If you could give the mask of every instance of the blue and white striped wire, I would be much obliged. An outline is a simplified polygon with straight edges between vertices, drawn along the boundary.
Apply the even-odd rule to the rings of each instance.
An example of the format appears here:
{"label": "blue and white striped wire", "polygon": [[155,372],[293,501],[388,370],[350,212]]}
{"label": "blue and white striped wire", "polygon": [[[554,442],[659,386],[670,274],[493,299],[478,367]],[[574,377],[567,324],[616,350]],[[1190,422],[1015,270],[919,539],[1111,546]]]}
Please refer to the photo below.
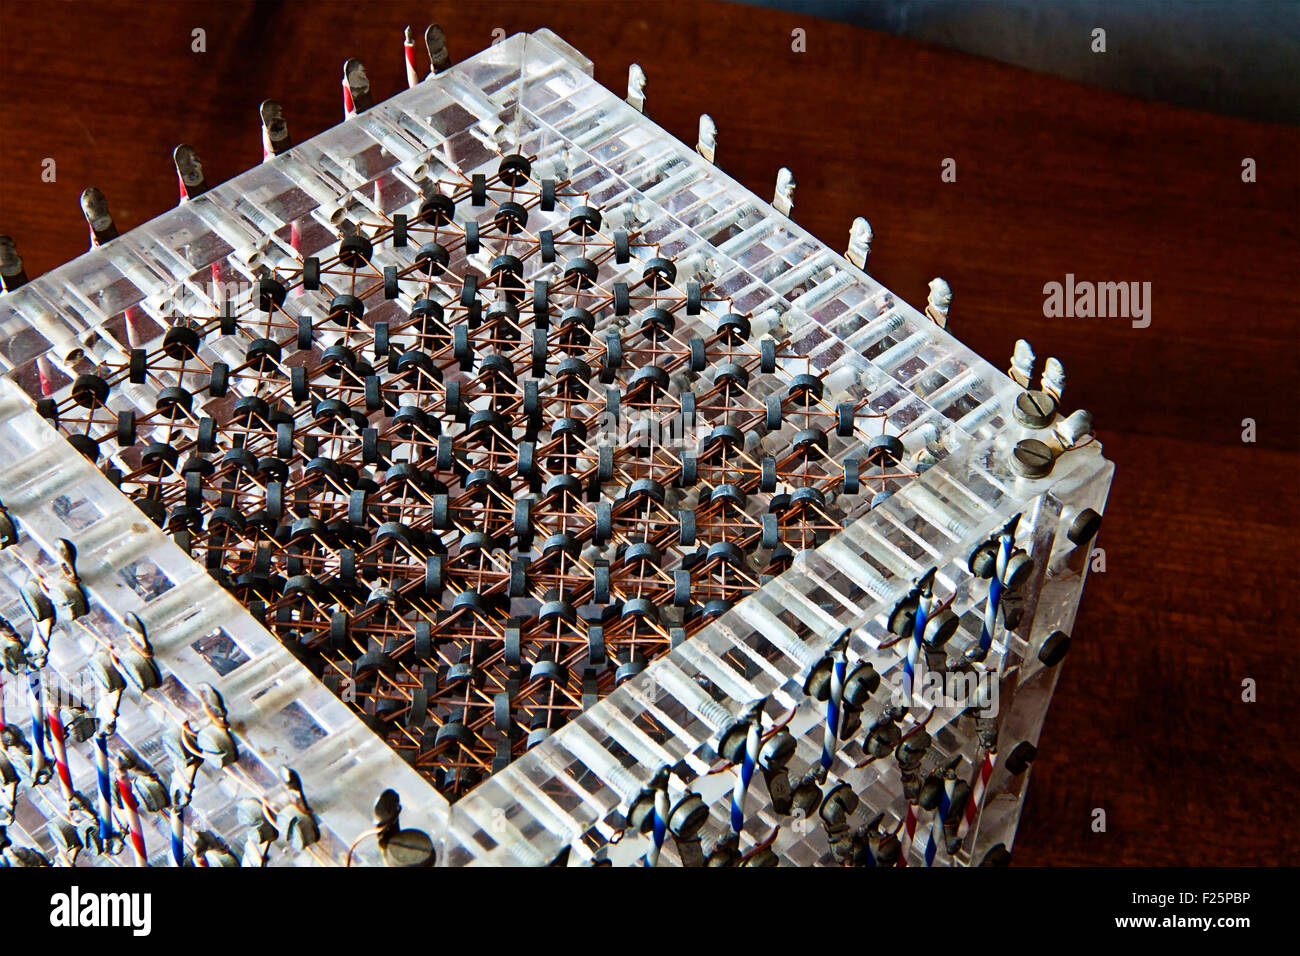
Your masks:
{"label": "blue and white striped wire", "polygon": [[94,737],[98,792],[99,824],[99,834],[101,843],[106,853],[114,835],[114,824],[112,810],[112,786],[108,760],[107,735],[100,731]]}
{"label": "blue and white striped wire", "polygon": [[656,867],[666,837],[669,808],[669,800],[666,784],[656,790],[654,803],[653,818],[652,845],[646,856],[646,867]]}
{"label": "blue and white striped wire", "polygon": [[937,854],[938,842],[943,838],[944,824],[950,807],[955,786],[955,778],[945,776],[944,786],[939,805],[930,822],[925,849],[925,856],[926,866],[931,866]]}
{"label": "blue and white striped wire", "polygon": [[170,814],[171,833],[170,840],[170,848],[173,865],[179,867],[183,866],[185,853],[184,844],[184,807],[174,794]]}
{"label": "blue and white striped wire", "polygon": [[761,745],[761,712],[750,719],[747,732],[745,749],[732,793],[731,810],[731,823],[733,831],[739,835],[743,830],[745,800],[757,763]]}
{"label": "blue and white striped wire", "polygon": [[982,623],[979,647],[981,652],[986,654],[991,647],[1001,600],[1005,587],[1004,580],[1013,546],[1013,535],[1004,530],[999,539],[999,548],[995,566],[995,573],[990,581],[989,594]]}
{"label": "blue and white striped wire", "polygon": [[42,680],[39,670],[29,667],[28,676],[28,701],[31,715],[32,749],[32,777],[39,780],[47,765],[47,757],[45,749],[45,728]]}
{"label": "blue and white striped wire", "polygon": [[928,825],[924,854],[925,865],[928,867],[932,865],[937,852],[937,847],[936,828],[941,829],[941,819],[937,811],[932,814],[931,819]]}
{"label": "blue and white striped wire", "polygon": [[915,615],[912,640],[908,644],[907,654],[904,663],[903,686],[903,706],[911,706],[916,675],[916,669],[925,628],[931,609],[932,595],[931,586],[927,583],[922,586]]}
{"label": "blue and white striped wire", "polygon": [[825,769],[830,770],[837,747],[841,707],[846,671],[846,658],[843,648],[837,648],[833,653],[833,660],[821,759],[821,766]]}

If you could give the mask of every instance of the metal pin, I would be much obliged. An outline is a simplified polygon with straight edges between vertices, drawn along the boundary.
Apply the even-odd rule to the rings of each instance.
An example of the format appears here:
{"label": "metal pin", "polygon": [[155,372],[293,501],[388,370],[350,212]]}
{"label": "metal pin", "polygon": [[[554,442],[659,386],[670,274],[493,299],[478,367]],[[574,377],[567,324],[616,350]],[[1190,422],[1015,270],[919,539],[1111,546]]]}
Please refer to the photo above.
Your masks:
{"label": "metal pin", "polygon": [[1040,382],[1041,390],[1051,395],[1059,403],[1065,387],[1065,373],[1062,363],[1054,357],[1049,357],[1046,361]]}
{"label": "metal pin", "polygon": [[779,814],[786,815],[791,811],[793,796],[787,766],[795,753],[798,744],[792,734],[783,727],[771,735],[763,745],[759,759],[759,765],[762,770],[774,811]]}
{"label": "metal pin", "polygon": [[5,292],[12,291],[28,281],[21,257],[17,254],[16,245],[11,237],[0,235],[0,286]]}
{"label": "metal pin", "polygon": [[1091,415],[1087,410],[1079,409],[1056,425],[1056,431],[1062,444],[1062,451],[1075,447],[1081,439],[1092,432],[1093,424]]}
{"label": "metal pin", "polygon": [[373,816],[375,827],[381,839],[395,831],[399,827],[401,807],[400,797],[395,790],[385,789],[373,805]]}
{"label": "metal pin", "polygon": [[194,833],[192,858],[196,866],[203,867],[236,867],[240,865],[238,858],[234,856],[227,844],[209,831],[200,830]]}
{"label": "metal pin", "polygon": [[628,90],[626,100],[632,107],[643,113],[645,112],[645,90],[647,79],[645,72],[639,64],[633,63],[629,66],[628,81]]}
{"label": "metal pin", "polygon": [[403,50],[408,88],[414,88],[419,81],[415,63],[414,44],[411,28],[408,24],[404,29]]}
{"label": "metal pin", "polygon": [[1008,372],[1009,376],[1020,385],[1027,388],[1031,380],[1035,363],[1035,356],[1032,348],[1026,340],[1020,339],[1016,342],[1011,361],[1011,365]]}
{"label": "metal pin", "polygon": [[271,844],[280,836],[274,822],[269,815],[269,808],[258,799],[247,799],[237,802],[238,821],[244,826],[245,838],[241,864],[246,867],[261,867],[267,865]]}
{"label": "metal pin", "polygon": [[701,114],[699,124],[699,135],[696,149],[698,153],[710,163],[715,163],[715,158],[717,135],[717,126],[708,114]]}
{"label": "metal pin", "polygon": [[787,167],[781,167],[778,171],[773,206],[779,212],[788,217],[792,216],[793,200],[794,191],[797,185],[792,172]]}
{"label": "metal pin", "polygon": [[850,262],[864,271],[873,238],[873,232],[868,220],[862,217],[856,217],[851,227],[848,248],[845,256]]}
{"label": "metal pin", "polygon": [[886,814],[881,810],[868,823],[858,829],[854,835],[855,864],[864,867],[875,867],[889,864],[882,860],[882,844],[886,836],[880,832],[880,826]]}
{"label": "metal pin", "polygon": [[435,23],[426,28],[424,37],[431,67],[430,76],[443,71],[452,64],[446,47],[444,31],[441,26]]}
{"label": "metal pin", "polygon": [[296,808],[305,813],[311,813],[312,811],[306,797],[300,775],[290,767],[282,767],[280,773],[281,777],[287,788],[293,795]]}
{"label": "metal pin", "polygon": [[50,859],[43,853],[33,847],[15,846],[0,832],[0,866],[7,867],[47,867],[52,866]]}
{"label": "metal pin", "polygon": [[222,768],[236,761],[239,755],[238,746],[229,732],[228,716],[222,695],[211,685],[206,683],[199,686],[198,692],[202,706],[211,723],[199,731],[197,739],[198,748],[213,765]]}
{"label": "metal pin", "polygon": [[288,767],[282,767],[280,775],[292,797],[292,804],[281,813],[277,821],[277,825],[287,842],[296,849],[303,849],[316,843],[320,837],[318,820],[306,798],[301,780],[297,772]]}
{"label": "metal pin", "polygon": [[88,612],[88,599],[81,585],[81,580],[76,565],[76,549],[72,542],[66,539],[59,539],[55,547],[62,564],[62,571],[67,580],[67,586],[60,589],[64,600],[68,607],[70,618],[75,619]]}
{"label": "metal pin", "polygon": [[292,145],[282,107],[278,102],[268,99],[261,103],[259,109],[262,124],[263,158],[264,162],[287,151]]}
{"label": "metal pin", "polygon": [[355,58],[349,58],[343,65],[344,72],[342,82],[343,89],[345,120],[372,107],[374,102],[370,92],[370,84],[363,64]]}
{"label": "metal pin", "polygon": [[[25,665],[25,641],[6,619],[0,616],[0,666],[12,673],[16,673]],[[3,708],[3,699],[4,691],[3,684],[0,684],[0,733],[5,727]]]}
{"label": "metal pin", "polygon": [[190,803],[198,772],[203,762],[203,758],[199,751],[198,739],[187,720],[178,724],[163,739],[163,746],[172,759],[173,767],[170,785],[172,807],[185,807]]}
{"label": "metal pin", "polygon": [[21,778],[6,754],[6,749],[10,744],[8,739],[3,739],[0,748],[0,852],[5,848],[4,827],[14,822],[14,815]]}
{"label": "metal pin", "polygon": [[193,147],[186,144],[180,144],[174,150],[173,157],[178,176],[179,191],[181,202],[194,198],[206,191],[208,187],[197,152]]}
{"label": "metal pin", "polygon": [[69,866],[75,866],[77,857],[81,851],[85,849],[85,845],[76,827],[71,823],[65,820],[50,820],[46,826],[47,833],[55,842],[55,847],[60,858]]}
{"label": "metal pin", "polygon": [[926,310],[926,314],[941,328],[947,327],[949,309],[952,298],[952,293],[948,283],[941,278],[937,277],[930,281]]}
{"label": "metal pin", "polygon": [[739,865],[741,857],[739,850],[739,837],[735,833],[730,833],[717,839],[709,848],[707,852],[705,865],[709,867],[729,867]]}
{"label": "metal pin", "polygon": [[117,237],[118,232],[108,208],[106,199],[103,193],[95,187],[89,187],[82,192],[80,199],[82,210],[90,228],[91,244],[92,249]]}

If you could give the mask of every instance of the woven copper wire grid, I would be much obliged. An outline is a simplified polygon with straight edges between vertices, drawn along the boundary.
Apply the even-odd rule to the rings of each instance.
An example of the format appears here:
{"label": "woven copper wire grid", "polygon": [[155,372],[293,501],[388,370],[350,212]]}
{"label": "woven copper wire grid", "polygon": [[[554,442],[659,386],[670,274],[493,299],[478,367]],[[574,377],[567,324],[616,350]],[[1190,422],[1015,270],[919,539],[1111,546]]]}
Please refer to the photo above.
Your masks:
{"label": "woven copper wire grid", "polygon": [[[676,264],[632,233],[611,231],[568,183],[534,179],[529,158],[512,154],[493,175],[438,181],[415,214],[340,223],[334,256],[304,259],[298,270],[269,270],[217,315],[173,315],[159,346],[78,376],[63,400],[45,399],[40,408],[104,471],[440,790],[454,797],[526,750],[844,525],[847,497],[883,495],[899,477],[902,446],[864,400],[832,403],[808,360],[789,354],[786,341],[752,335],[749,320],[697,282],[678,281]],[[111,394],[129,383],[155,391],[153,412],[110,411]],[[323,322],[295,315],[294,298],[318,287],[334,296]],[[233,335],[246,359],[237,367],[206,358],[205,341]],[[122,316],[130,341],[157,338],[148,318],[134,308]],[[527,221],[559,211],[559,225],[531,232]],[[383,246],[403,264],[382,269],[371,261]],[[214,285],[236,276],[218,263]]]}

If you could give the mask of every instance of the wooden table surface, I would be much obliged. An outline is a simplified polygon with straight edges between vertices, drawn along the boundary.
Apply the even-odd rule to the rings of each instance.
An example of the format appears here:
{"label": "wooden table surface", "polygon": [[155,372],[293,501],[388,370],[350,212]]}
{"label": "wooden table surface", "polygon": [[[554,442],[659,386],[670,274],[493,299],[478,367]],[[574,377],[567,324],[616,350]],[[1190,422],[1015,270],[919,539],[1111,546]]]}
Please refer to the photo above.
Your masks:
{"label": "wooden table surface", "polygon": [[[853,217],[865,214],[875,229],[870,272],[912,304],[924,304],[928,279],[941,274],[954,288],[951,329],[1000,368],[1018,336],[1066,364],[1068,407],[1088,407],[1116,474],[1101,536],[1107,571],[1091,575],[1042,740],[1015,849],[1020,864],[1276,864],[1290,861],[1297,790],[1297,675],[1300,310],[1300,136],[1296,128],[1248,122],[1152,104],[901,39],[802,16],[720,3],[480,2],[63,4],[11,0],[0,6],[0,230],[15,237],[33,277],[85,251],[86,232],[76,198],[87,184],[102,188],[122,230],[161,214],[177,200],[170,150],[181,141],[199,149],[210,184],[224,181],[261,159],[257,103],[266,96],[281,100],[298,143],[340,120],[340,64],[351,55],[366,63],[377,100],[403,89],[401,27],[423,28],[435,5],[455,60],[491,43],[492,35],[550,27],[596,62],[596,79],[620,93],[633,60],[648,73],[648,111],[667,130],[692,144],[701,111],[718,122],[720,165],[761,196],[770,196],[777,168],[789,165],[798,179],[795,219],[840,250]],[[1151,325],[1140,330],[1121,318],[1045,318],[1043,285],[1069,273],[1082,280],[1151,282]],[[1108,56],[1142,56],[1112,34]],[[1107,832],[1092,832],[1092,809],[1106,809]],[[939,178],[943,159],[956,159],[957,182]],[[206,30],[206,53],[191,52],[193,29]],[[793,29],[806,30],[807,53],[792,52]],[[45,157],[57,162],[57,182],[40,179]],[[1257,182],[1241,180],[1246,157],[1256,160]],[[1258,702],[1241,700],[1246,678],[1256,681]],[[1256,422],[1257,441],[1241,440],[1246,417]]]}

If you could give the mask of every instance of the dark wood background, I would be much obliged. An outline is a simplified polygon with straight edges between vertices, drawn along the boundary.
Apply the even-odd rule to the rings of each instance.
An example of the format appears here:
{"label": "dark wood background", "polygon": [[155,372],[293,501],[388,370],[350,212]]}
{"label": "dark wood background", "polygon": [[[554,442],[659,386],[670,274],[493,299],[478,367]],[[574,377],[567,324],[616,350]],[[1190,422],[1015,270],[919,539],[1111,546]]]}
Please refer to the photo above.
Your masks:
{"label": "dark wood background", "polygon": [[[509,34],[549,26],[596,62],[596,79],[621,94],[633,60],[648,72],[648,111],[667,130],[693,145],[700,111],[719,124],[719,165],[766,199],[782,164],[797,174],[796,219],[834,248],[843,250],[852,218],[865,214],[876,230],[870,272],[913,304],[923,304],[929,278],[942,274],[955,290],[950,327],[1000,368],[1018,336],[1066,363],[1068,407],[1088,407],[1116,475],[1101,537],[1108,569],[1091,577],[1036,764],[1014,855],[1023,864],[1275,864],[1293,860],[1297,790],[1297,507],[1300,459],[1300,135],[1295,127],[1258,124],[1148,103],[900,39],[807,17],[720,3],[586,2],[58,3],[9,0],[0,6],[0,230],[15,237],[33,277],[85,251],[86,231],[76,200],[83,186],[100,186],[124,231],[165,211],[177,200],[170,150],[181,141],[198,148],[210,183],[223,182],[261,159],[257,105],[265,96],[281,100],[298,143],[341,120],[340,64],[351,55],[366,63],[377,100],[404,88],[400,29],[410,23],[420,34],[435,8],[457,61],[489,44],[497,27]],[[1042,286],[1068,273],[1085,280],[1151,282],[1152,324],[1136,330],[1124,319],[1044,319]],[[1108,56],[1143,56],[1112,33]],[[191,53],[191,30],[206,29],[207,53]],[[940,163],[956,159],[957,182],[940,182]],[[1108,813],[1105,834],[1089,829],[1096,806]],[[807,53],[791,52],[794,28],[806,29]],[[1241,181],[1245,157],[1257,161],[1258,182]],[[1258,683],[1258,703],[1240,699],[1246,677]],[[57,182],[40,181],[45,157],[57,162]],[[1244,418],[1257,422],[1257,442],[1242,442]]]}

